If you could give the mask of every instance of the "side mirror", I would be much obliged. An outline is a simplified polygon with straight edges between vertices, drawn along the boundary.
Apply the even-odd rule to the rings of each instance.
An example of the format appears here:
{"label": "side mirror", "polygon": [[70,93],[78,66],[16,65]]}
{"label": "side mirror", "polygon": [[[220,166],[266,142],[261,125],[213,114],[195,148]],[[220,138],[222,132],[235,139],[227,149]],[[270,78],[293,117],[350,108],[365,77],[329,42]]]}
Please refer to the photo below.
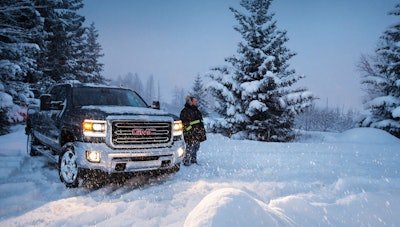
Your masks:
{"label": "side mirror", "polygon": [[160,102],[158,101],[153,101],[152,106],[150,106],[154,109],[160,109]]}
{"label": "side mirror", "polygon": [[50,110],[51,104],[51,96],[48,94],[44,94],[40,96],[40,111],[45,110]]}

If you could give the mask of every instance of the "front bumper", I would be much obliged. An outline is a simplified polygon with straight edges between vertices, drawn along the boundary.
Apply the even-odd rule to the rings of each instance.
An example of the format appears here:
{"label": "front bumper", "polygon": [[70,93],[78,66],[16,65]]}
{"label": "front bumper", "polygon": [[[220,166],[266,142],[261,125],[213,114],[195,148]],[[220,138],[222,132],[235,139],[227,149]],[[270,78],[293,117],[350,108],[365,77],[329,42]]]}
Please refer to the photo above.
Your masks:
{"label": "front bumper", "polygon": [[[182,161],[185,148],[185,144],[183,140],[181,141],[175,141],[171,147],[138,149],[112,149],[104,143],[94,143],[74,142],[78,168],[96,170],[100,170],[107,173],[129,173],[146,171],[167,169],[171,169]],[[91,162],[87,160],[86,153],[88,151],[98,151],[100,155],[100,162]]]}

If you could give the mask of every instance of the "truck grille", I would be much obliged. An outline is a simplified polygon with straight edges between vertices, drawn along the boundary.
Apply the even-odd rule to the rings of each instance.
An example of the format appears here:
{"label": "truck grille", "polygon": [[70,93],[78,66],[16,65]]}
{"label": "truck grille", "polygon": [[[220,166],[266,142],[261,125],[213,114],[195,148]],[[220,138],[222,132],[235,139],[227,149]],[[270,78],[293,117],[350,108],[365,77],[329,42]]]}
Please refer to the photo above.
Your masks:
{"label": "truck grille", "polygon": [[116,146],[142,145],[151,144],[160,144],[169,142],[171,137],[171,122],[154,122],[132,121],[112,121],[112,143]]}

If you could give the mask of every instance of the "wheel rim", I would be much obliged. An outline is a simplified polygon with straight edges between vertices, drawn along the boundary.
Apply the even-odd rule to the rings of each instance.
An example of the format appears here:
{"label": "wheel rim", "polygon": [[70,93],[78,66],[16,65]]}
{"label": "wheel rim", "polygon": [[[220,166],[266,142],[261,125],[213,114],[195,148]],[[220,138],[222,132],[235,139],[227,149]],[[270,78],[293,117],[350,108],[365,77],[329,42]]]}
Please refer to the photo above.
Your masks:
{"label": "wheel rim", "polygon": [[71,149],[72,148],[68,148],[66,152],[63,154],[60,165],[60,174],[63,179],[65,182],[70,184],[74,182],[76,180],[77,176],[78,170],[76,162],[76,157],[74,153]]}

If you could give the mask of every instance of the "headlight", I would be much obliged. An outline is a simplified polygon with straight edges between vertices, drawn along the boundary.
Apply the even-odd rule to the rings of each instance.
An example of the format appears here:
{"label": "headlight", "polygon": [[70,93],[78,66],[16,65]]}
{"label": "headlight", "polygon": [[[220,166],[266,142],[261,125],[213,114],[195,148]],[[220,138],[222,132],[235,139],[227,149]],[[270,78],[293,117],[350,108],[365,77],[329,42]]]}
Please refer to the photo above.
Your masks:
{"label": "headlight", "polygon": [[182,135],[183,131],[183,125],[182,121],[178,120],[180,121],[174,121],[173,130],[173,135],[176,136]]}
{"label": "headlight", "polygon": [[178,152],[178,156],[179,158],[183,157],[184,153],[185,152],[184,147],[179,147],[177,151]]}
{"label": "headlight", "polygon": [[86,153],[86,159],[90,162],[92,162],[99,163],[101,159],[101,153],[99,151],[95,151],[87,150]]}
{"label": "headlight", "polygon": [[84,120],[83,125],[82,123],[83,134],[88,137],[105,137],[106,135],[106,130],[107,126],[106,121],[94,120]]}

